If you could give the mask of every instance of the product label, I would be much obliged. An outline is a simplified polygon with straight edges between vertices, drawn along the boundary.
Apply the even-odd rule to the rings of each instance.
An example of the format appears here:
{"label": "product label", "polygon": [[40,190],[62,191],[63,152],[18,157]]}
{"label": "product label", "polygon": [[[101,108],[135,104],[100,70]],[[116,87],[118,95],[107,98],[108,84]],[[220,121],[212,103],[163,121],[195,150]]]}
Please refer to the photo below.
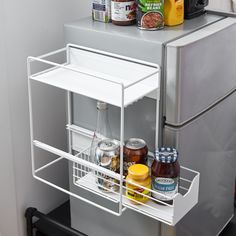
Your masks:
{"label": "product label", "polygon": [[[179,178],[164,178],[158,177],[152,179],[152,189],[156,191],[156,193],[152,193],[152,196],[157,199],[160,200],[169,200],[173,199],[174,195],[178,192]],[[160,195],[161,193],[163,195]],[[160,194],[158,194],[159,192]],[[166,196],[168,197],[165,197]]]}
{"label": "product label", "polygon": [[183,18],[184,16],[184,6],[183,1],[177,1],[176,10],[176,17],[179,18]]}
{"label": "product label", "polygon": [[123,173],[126,177],[128,175],[128,171],[129,167],[137,163],[135,162],[128,162],[124,161],[123,168],[123,172],[125,173]]}
{"label": "product label", "polygon": [[147,29],[156,29],[163,28],[164,24],[164,0],[138,0],[138,8],[137,15],[138,25],[140,28]]}
{"label": "product label", "polygon": [[119,21],[131,21],[135,19],[136,17],[136,5],[135,1],[123,2],[116,2],[112,1],[111,5],[112,13],[112,20]]}
{"label": "product label", "polygon": [[[137,187],[134,186],[132,187],[133,191],[129,189],[129,190],[126,191],[126,196],[131,199],[141,202],[144,202],[148,200],[149,198],[145,196],[144,195],[150,196],[150,191],[144,189],[140,187],[141,188]],[[131,186],[127,186],[130,188],[131,188]],[[140,192],[141,194],[139,194]],[[141,195],[142,193],[143,195]]]}
{"label": "product label", "polygon": [[93,20],[99,21],[106,22],[106,23],[110,21],[111,15],[111,9],[110,11],[111,5],[111,0],[93,0],[92,9],[92,14]]}

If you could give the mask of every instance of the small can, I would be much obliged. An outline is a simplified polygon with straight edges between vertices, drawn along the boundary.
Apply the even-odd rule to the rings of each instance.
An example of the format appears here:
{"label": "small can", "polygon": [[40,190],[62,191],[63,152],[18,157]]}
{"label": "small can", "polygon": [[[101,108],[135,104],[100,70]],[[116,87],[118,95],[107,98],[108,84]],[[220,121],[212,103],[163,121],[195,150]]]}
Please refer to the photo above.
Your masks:
{"label": "small can", "polygon": [[111,3],[111,13],[112,23],[116,25],[124,26],[131,25],[136,23],[136,5],[135,0],[112,0]]}
{"label": "small can", "polygon": [[137,19],[138,27],[139,29],[148,30],[158,30],[164,28],[164,0],[137,0],[138,5],[137,10]]}
{"label": "small can", "polygon": [[[120,164],[120,146],[118,141],[110,139],[105,139],[99,142],[95,152],[96,163],[100,166],[110,170],[118,173],[119,172]],[[118,191],[119,187],[119,185],[118,187],[119,181],[111,177],[106,175],[99,172],[100,173],[97,173],[98,176],[97,181],[99,189],[103,190],[104,191]]]}
{"label": "small can", "polygon": [[94,21],[101,21],[99,22],[109,23],[111,20],[111,0],[93,0],[92,3],[92,17]]}
{"label": "small can", "polygon": [[129,140],[125,141],[124,152],[124,165],[123,169],[124,173],[124,176],[127,176],[129,167],[135,164],[146,164],[147,159],[148,149],[145,141],[141,139],[137,138],[130,138]]}

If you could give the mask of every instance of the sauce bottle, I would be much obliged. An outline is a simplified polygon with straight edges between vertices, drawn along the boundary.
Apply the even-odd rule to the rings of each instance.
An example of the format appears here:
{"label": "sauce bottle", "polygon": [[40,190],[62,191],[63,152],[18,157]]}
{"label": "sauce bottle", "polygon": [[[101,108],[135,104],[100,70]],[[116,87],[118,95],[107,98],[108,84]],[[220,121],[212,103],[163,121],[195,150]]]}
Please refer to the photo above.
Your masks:
{"label": "sauce bottle", "polygon": [[[163,148],[165,147],[158,149],[155,153],[155,159],[153,163],[151,168],[152,182],[152,190],[156,191],[152,193],[152,197],[165,203],[172,204],[174,196],[178,193],[179,182],[180,172],[180,166],[178,160],[178,154],[175,148]],[[158,204],[162,204],[163,203],[157,202]]]}
{"label": "sauce bottle", "polygon": [[164,3],[164,17],[165,25],[170,26],[175,26],[183,23],[184,21],[184,0],[165,0]]}

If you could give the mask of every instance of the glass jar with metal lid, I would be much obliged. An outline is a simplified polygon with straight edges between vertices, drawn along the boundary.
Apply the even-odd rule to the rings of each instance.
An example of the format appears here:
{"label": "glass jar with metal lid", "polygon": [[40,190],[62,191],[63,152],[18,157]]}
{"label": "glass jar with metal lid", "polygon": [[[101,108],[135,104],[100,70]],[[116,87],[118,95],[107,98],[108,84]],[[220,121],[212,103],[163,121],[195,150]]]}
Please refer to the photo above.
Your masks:
{"label": "glass jar with metal lid", "polygon": [[176,150],[177,149],[167,147],[167,148],[162,147],[155,152],[155,158],[151,168],[152,182],[152,189],[155,190],[155,193],[152,192],[152,196],[157,199],[169,204],[173,204],[173,198],[176,193],[178,193],[179,182],[180,170],[180,166],[178,160],[178,154]]}
{"label": "glass jar with metal lid", "polygon": [[[118,141],[110,139],[104,139],[98,143],[98,145],[96,149],[95,154],[96,163],[100,166],[110,170],[118,173],[119,172],[120,164],[120,145]],[[105,175],[101,173],[98,173],[97,181],[99,189],[103,190],[104,191],[117,191],[119,188],[118,181],[109,176]]]}
{"label": "glass jar with metal lid", "polygon": [[137,138],[130,138],[129,140],[125,141],[124,152],[124,176],[127,176],[129,167],[135,164],[146,164],[147,159],[148,149],[145,141],[141,139]]}

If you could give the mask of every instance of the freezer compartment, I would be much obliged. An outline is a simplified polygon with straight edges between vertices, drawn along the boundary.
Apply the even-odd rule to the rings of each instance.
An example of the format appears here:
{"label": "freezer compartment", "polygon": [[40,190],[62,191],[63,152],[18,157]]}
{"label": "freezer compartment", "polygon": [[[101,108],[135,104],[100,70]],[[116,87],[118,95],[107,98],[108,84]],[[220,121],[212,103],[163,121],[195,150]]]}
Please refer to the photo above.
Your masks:
{"label": "freezer compartment", "polygon": [[226,18],[182,38],[167,44],[166,52],[167,56],[166,69],[166,91],[165,98],[166,122],[171,125],[178,126],[182,125],[204,112],[210,107],[229,94],[236,86],[235,66],[236,56],[236,46],[235,42],[236,28],[236,19],[232,18]]}
{"label": "freezer compartment", "polygon": [[165,145],[175,145],[179,151],[179,160],[181,165],[184,165],[199,171],[201,176],[199,192],[199,202],[180,222],[176,227],[176,235],[186,236],[189,235],[215,236],[224,228],[234,214],[234,192],[236,169],[236,114],[235,110],[236,90],[232,95],[213,108],[205,114],[194,121],[181,128],[165,127]]}

